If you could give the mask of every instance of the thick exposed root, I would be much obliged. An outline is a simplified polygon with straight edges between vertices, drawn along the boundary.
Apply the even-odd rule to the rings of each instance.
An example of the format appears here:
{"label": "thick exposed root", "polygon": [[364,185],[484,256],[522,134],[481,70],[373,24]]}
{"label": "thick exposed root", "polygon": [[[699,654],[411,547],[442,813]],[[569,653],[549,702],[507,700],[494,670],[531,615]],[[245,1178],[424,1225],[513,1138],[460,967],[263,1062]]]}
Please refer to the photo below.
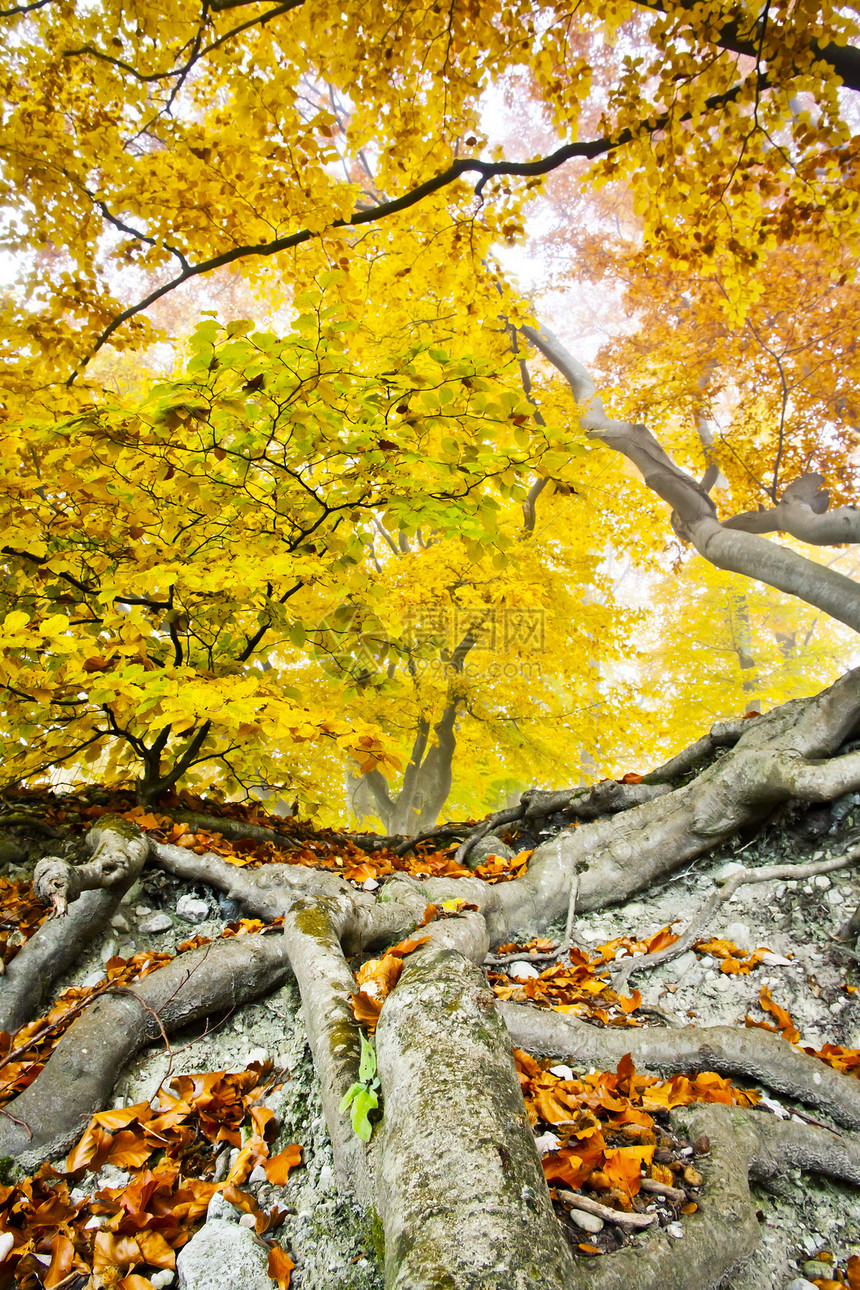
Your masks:
{"label": "thick exposed root", "polygon": [[88,832],[86,843],[94,858],[87,865],[73,866],[63,859],[50,858],[40,861],[34,875],[34,889],[39,899],[54,904],[58,914],[44,923],[7,967],[0,991],[0,1030],[13,1032],[37,1014],[50,984],[75,962],[85,947],[103,931],[125,893],[139,875],[149,851],[149,842],[135,826],[122,819],[105,816]]}
{"label": "thick exposed root", "polygon": [[273,989],[291,973],[286,946],[281,935],[249,934],[209,944],[180,956],[136,984],[99,997],[65,1033],[38,1079],[0,1113],[0,1157],[13,1157],[23,1169],[34,1169],[43,1161],[69,1149],[85,1127],[90,1116],[104,1107],[122,1067],[145,1045],[197,1020],[213,1017],[233,1009]]}
{"label": "thick exposed root", "polygon": [[573,1263],[552,1208],[520,1092],[509,1041],[481,972],[461,954],[429,945],[408,957],[398,986],[383,1008],[377,1035],[377,1054],[385,1101],[385,1118],[376,1158],[380,1214],[385,1230],[387,1290],[433,1290],[444,1285],[462,1290],[561,1290],[573,1283]]}
{"label": "thick exposed root", "polygon": [[605,1069],[615,1069],[622,1057],[629,1053],[638,1068],[654,1068],[672,1073],[689,1073],[710,1071],[744,1077],[812,1106],[849,1128],[860,1129],[860,1080],[830,1068],[819,1059],[799,1051],[780,1036],[757,1029],[740,1030],[729,1027],[616,1029],[594,1027],[573,1017],[521,1004],[502,1002],[499,1009],[515,1044],[528,1050]]}
{"label": "thick exposed root", "polygon": [[331,1138],[336,1175],[340,1187],[367,1206],[373,1199],[364,1146],[354,1131],[348,1111],[341,1110],[342,1100],[352,1084],[358,1080],[360,1049],[359,1032],[351,1014],[350,999],[358,988],[345,960],[338,935],[339,911],[324,902],[298,898],[284,917],[284,940],[301,994],[303,1015],[309,1043],[321,1085],[322,1108]]}

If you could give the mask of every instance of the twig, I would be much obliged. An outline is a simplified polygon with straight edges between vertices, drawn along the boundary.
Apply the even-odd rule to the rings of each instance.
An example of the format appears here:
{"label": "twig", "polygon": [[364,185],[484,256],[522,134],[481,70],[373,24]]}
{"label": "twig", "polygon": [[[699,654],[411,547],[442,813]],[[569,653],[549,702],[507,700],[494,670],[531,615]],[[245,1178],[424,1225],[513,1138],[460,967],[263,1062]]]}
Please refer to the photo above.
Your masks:
{"label": "twig", "polygon": [[561,1189],[556,1192],[559,1199],[564,1203],[572,1207],[591,1214],[602,1219],[630,1229],[641,1229],[652,1225],[656,1220],[656,1214],[649,1214],[629,1213],[613,1209],[580,1194],[565,1189]]}
{"label": "twig", "polygon": [[686,1202],[687,1198],[686,1192],[681,1189],[676,1188],[652,1178],[642,1178],[640,1184],[641,1190],[669,1199],[676,1203],[682,1203]]}

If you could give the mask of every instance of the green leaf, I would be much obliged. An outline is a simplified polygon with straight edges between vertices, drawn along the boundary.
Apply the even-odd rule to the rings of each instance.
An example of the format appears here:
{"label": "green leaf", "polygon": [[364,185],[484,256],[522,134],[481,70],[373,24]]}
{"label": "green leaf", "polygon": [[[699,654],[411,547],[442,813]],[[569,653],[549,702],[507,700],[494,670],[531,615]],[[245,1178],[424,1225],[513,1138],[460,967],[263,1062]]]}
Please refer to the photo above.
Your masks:
{"label": "green leaf", "polygon": [[364,1083],[368,1085],[376,1073],[376,1056],[374,1047],[366,1038],[363,1033],[360,1036],[362,1048],[359,1069],[359,1079]]}
{"label": "green leaf", "polygon": [[369,1118],[369,1112],[377,1108],[379,1104],[378,1098],[375,1092],[369,1089],[363,1089],[354,1100],[352,1111],[352,1124],[357,1136],[363,1141],[367,1142],[371,1138],[372,1128]]}

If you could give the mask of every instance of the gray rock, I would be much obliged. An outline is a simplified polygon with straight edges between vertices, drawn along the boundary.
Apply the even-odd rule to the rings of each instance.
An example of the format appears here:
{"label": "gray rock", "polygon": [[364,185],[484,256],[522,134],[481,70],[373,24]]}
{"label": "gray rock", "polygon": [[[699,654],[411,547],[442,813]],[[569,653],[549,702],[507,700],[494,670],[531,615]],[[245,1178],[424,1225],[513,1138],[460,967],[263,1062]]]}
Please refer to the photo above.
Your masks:
{"label": "gray rock", "polygon": [[786,1286],[786,1290],[817,1290],[813,1283],[803,1277],[796,1277]]}
{"label": "gray rock", "polygon": [[176,912],[179,917],[188,922],[195,924],[203,922],[209,916],[209,906],[207,901],[201,898],[186,893],[176,902]]}
{"label": "gray rock", "polygon": [[496,835],[490,834],[478,841],[464,862],[472,870],[484,863],[491,854],[507,859],[512,858],[515,853]]}
{"label": "gray rock", "polygon": [[26,859],[26,851],[14,838],[0,838],[0,865],[12,865],[17,864]]}
{"label": "gray rock", "polygon": [[578,1227],[587,1233],[596,1234],[603,1230],[604,1224],[603,1220],[596,1216],[577,1209],[572,1209],[569,1214],[570,1220]]}
{"label": "gray rock", "polygon": [[206,1222],[221,1221],[238,1224],[242,1212],[227,1201],[221,1193],[217,1192],[212,1195],[208,1205],[206,1215]]}
{"label": "gray rock", "polygon": [[239,902],[222,895],[218,895],[218,902],[219,908],[223,917],[230,921],[237,919],[241,916],[242,908]]}
{"label": "gray rock", "polygon": [[177,1255],[176,1265],[180,1290],[259,1290],[273,1290],[275,1283],[267,1274],[268,1253],[266,1246],[247,1228],[231,1222],[216,1220],[206,1222]]}
{"label": "gray rock", "polygon": [[140,931],[147,934],[161,933],[172,928],[173,924],[173,920],[165,913],[156,913],[140,924]]}
{"label": "gray rock", "polygon": [[810,1280],[817,1279],[832,1279],[833,1267],[831,1264],[812,1259],[804,1263],[802,1270],[805,1277]]}

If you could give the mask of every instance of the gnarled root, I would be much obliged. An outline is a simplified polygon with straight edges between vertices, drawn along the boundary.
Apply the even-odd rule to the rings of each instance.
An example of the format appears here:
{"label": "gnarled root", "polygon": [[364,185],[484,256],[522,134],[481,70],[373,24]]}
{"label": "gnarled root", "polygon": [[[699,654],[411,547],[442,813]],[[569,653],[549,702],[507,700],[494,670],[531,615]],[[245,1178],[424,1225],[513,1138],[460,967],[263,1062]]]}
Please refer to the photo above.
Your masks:
{"label": "gnarled root", "polygon": [[384,1005],[377,1034],[377,1055],[385,1102],[385,1119],[376,1155],[380,1215],[386,1233],[386,1290],[430,1290],[443,1285],[463,1290],[559,1290],[573,1284],[574,1265],[552,1208],[523,1104],[509,1042],[481,972],[459,952],[429,944],[408,956],[398,985]]}
{"label": "gnarled root", "polygon": [[88,833],[86,843],[94,858],[86,865],[73,866],[64,860],[52,857],[41,860],[34,873],[33,886],[38,899],[53,904],[58,915],[42,924],[7,967],[0,994],[0,1030],[13,1032],[37,1013],[50,984],[75,962],[87,944],[102,932],[126,891],[138,877],[149,852],[149,842],[137,827],[122,819],[105,815]]}
{"label": "gnarled root", "polygon": [[100,996],[64,1034],[42,1073],[0,1116],[0,1156],[14,1157],[21,1168],[32,1170],[45,1160],[68,1149],[84,1129],[90,1116],[104,1107],[121,1069],[143,1046],[198,1019],[211,1017],[256,998],[279,985],[291,973],[287,950],[281,935],[248,934],[208,944],[178,957],[137,984]]}
{"label": "gnarled root", "polygon": [[775,1091],[812,1105],[848,1128],[860,1128],[860,1080],[826,1066],[821,1060],[799,1051],[781,1037],[759,1029],[739,1030],[728,1027],[679,1028],[601,1029],[560,1013],[507,1002],[500,1004],[500,1012],[515,1044],[529,1051],[581,1062],[603,1069],[615,1069],[623,1056],[629,1053],[638,1068],[655,1068],[669,1072],[690,1073],[711,1070],[724,1074],[745,1076]]}

